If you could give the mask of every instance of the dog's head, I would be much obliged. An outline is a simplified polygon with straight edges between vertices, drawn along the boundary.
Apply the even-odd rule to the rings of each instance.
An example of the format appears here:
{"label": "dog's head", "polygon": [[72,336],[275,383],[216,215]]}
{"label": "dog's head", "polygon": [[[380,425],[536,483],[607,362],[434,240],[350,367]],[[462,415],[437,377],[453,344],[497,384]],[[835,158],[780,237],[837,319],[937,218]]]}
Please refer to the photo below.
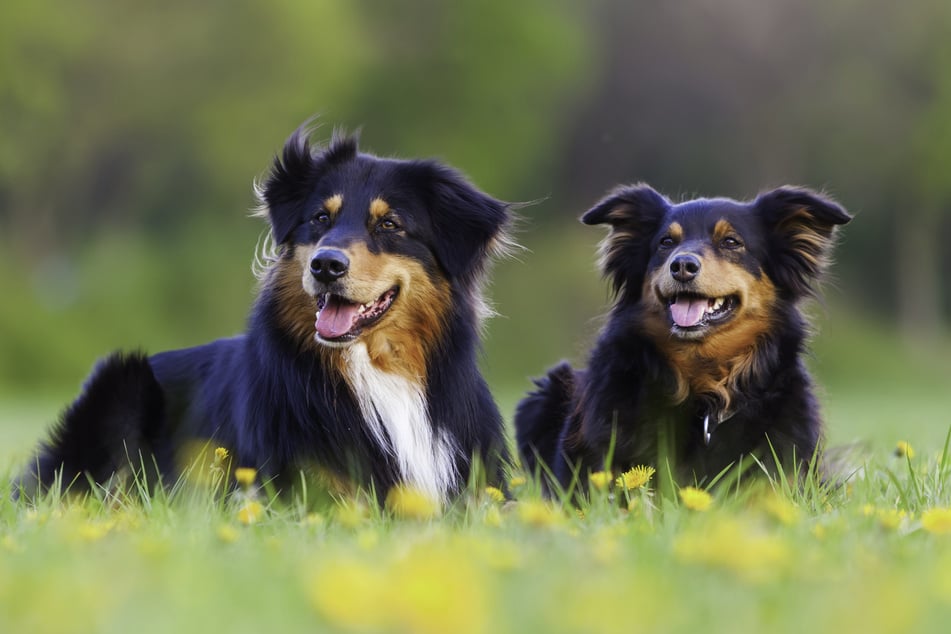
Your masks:
{"label": "dog's head", "polygon": [[385,331],[391,335],[380,339],[380,347],[393,347],[399,338],[437,339],[449,315],[450,303],[460,301],[478,302],[479,282],[488,256],[503,239],[509,216],[507,206],[476,189],[454,170],[432,161],[410,161],[385,159],[359,152],[355,138],[336,136],[327,147],[312,146],[307,128],[300,128],[289,138],[266,180],[257,188],[264,214],[268,217],[278,256],[271,268],[282,304],[285,324],[299,336],[328,347],[343,347]]}
{"label": "dog's head", "polygon": [[811,190],[785,187],[763,194],[750,203],[725,199],[701,199],[675,204],[645,184],[619,188],[582,216],[586,224],[609,224],[612,230],[602,245],[602,265],[604,273],[611,278],[620,301],[639,302],[647,329],[658,339],[710,342],[745,333],[744,340],[766,327],[778,300],[795,301],[814,294],[834,242],[835,227],[852,219],[837,203]]}

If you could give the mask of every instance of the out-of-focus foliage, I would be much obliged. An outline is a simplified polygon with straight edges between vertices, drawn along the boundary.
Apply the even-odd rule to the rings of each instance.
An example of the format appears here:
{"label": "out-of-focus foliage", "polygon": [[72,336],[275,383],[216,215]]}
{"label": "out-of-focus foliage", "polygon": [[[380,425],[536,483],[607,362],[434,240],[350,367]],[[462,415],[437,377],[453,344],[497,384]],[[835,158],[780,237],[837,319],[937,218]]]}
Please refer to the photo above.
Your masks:
{"label": "out-of-focus foliage", "polygon": [[293,127],[317,113],[326,139],[334,126],[362,129],[363,147],[382,154],[443,157],[500,199],[542,201],[525,209],[519,238],[528,250],[496,267],[493,293],[502,317],[491,322],[484,360],[491,379],[509,385],[562,356],[581,360],[609,298],[593,267],[600,230],[578,226],[573,219],[615,183],[646,180],[672,196],[702,195],[752,196],[760,189],[791,182],[825,188],[858,216],[845,230],[829,295],[839,314],[873,316],[931,345],[946,327],[951,300],[951,250],[942,248],[951,238],[951,8],[944,0],[831,0],[628,2],[413,0],[398,3],[286,0],[264,3],[206,3],[38,0],[0,5],[0,387],[73,387],[95,357],[115,347],[163,348],[190,345],[241,330],[255,284],[248,267],[264,226],[244,216],[255,203],[251,188]]}

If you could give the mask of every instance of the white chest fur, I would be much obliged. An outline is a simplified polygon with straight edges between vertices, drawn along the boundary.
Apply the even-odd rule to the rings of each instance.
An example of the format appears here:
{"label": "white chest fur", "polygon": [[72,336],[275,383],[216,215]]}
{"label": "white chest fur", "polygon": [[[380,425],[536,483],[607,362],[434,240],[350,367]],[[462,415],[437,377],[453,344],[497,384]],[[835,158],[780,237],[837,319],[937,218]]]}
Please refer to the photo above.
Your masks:
{"label": "white chest fur", "polygon": [[372,433],[379,443],[396,458],[404,481],[437,500],[445,500],[449,489],[456,477],[455,456],[457,449],[449,437],[441,433],[435,433],[429,419],[423,385],[401,376],[381,370],[372,364],[364,344],[359,342],[344,349],[349,382]]}

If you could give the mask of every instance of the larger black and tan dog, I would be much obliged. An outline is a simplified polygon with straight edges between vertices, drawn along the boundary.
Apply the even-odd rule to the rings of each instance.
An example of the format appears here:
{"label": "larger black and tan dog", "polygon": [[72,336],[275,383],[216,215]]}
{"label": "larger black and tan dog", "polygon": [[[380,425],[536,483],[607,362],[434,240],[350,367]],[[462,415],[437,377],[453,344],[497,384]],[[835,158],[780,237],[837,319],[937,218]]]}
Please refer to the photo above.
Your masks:
{"label": "larger black and tan dog", "polygon": [[821,420],[809,375],[802,359],[808,328],[799,304],[814,293],[834,241],[835,228],[851,220],[846,211],[829,199],[806,189],[780,188],[746,203],[725,199],[702,199],[675,204],[646,185],[618,188],[581,217],[584,224],[609,224],[610,232],[602,245],[602,270],[612,283],[617,298],[584,370],[574,370],[567,363],[556,366],[518,406],[515,421],[518,446],[525,466],[535,471],[543,461],[565,488],[577,477],[583,485],[589,473],[610,466],[618,470],[642,464],[671,470],[677,478],[708,482],[744,455],[757,454],[766,461],[776,455],[784,467],[794,469],[813,460],[821,434]]}
{"label": "larger black and tan dog", "polygon": [[176,478],[176,453],[192,439],[204,439],[231,448],[237,464],[256,468],[266,475],[282,475],[304,464],[314,464],[383,494],[396,483],[406,483],[444,501],[466,483],[474,458],[494,474],[505,459],[502,419],[476,364],[480,322],[487,312],[481,289],[488,257],[504,244],[509,207],[472,187],[458,172],[432,161],[387,160],[359,152],[355,138],[336,137],[326,148],[312,146],[305,127],[292,134],[258,193],[276,248],[268,260],[245,335],[154,355],[113,355],[98,364],[79,397],[66,411],[19,484],[26,493],[51,485],[58,471],[65,483],[103,482],[125,467],[156,464],[164,479]]}

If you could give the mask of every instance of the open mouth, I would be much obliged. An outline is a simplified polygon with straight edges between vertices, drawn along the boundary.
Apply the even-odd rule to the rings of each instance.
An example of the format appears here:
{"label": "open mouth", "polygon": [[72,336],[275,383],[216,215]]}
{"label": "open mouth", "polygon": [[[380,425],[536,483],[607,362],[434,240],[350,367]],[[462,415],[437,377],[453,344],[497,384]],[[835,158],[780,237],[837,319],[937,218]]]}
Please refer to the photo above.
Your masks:
{"label": "open mouth", "polygon": [[317,337],[322,341],[340,343],[351,341],[359,336],[364,329],[378,321],[392,305],[399,292],[398,286],[383,293],[376,301],[364,304],[352,302],[341,296],[327,292],[317,297],[317,309],[315,326]]}
{"label": "open mouth", "polygon": [[675,329],[687,333],[700,331],[707,327],[722,323],[732,317],[739,305],[739,299],[735,294],[723,297],[708,297],[686,293],[678,293],[667,300],[671,319]]}

